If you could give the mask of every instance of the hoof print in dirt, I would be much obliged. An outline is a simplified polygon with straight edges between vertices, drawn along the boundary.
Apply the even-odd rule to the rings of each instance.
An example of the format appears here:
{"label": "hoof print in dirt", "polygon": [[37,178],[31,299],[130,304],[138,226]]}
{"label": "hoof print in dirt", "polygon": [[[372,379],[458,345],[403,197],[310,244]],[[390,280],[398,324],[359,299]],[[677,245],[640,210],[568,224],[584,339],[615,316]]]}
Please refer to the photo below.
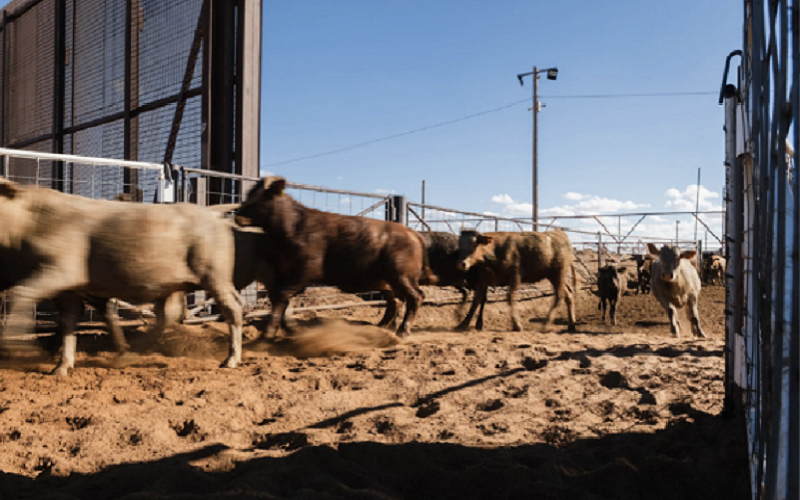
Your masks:
{"label": "hoof print in dirt", "polygon": [[426,418],[436,413],[440,410],[440,403],[435,400],[429,400],[420,403],[417,410],[416,415],[419,418]]}
{"label": "hoof print in dirt", "polygon": [[395,429],[395,425],[393,421],[385,417],[378,417],[374,422],[374,430],[379,434],[385,435],[393,433]]}
{"label": "hoof print in dirt", "polygon": [[565,427],[557,426],[551,426],[545,429],[541,434],[541,438],[549,445],[557,447],[569,444],[576,440],[576,436],[573,430]]}
{"label": "hoof print in dirt", "polygon": [[354,431],[355,427],[352,421],[341,421],[336,427],[336,434],[346,434]]}
{"label": "hoof print in dirt", "polygon": [[600,376],[600,384],[605,387],[611,389],[618,388],[625,389],[629,388],[627,380],[622,374],[616,371],[610,371]]}
{"label": "hoof print in dirt", "polygon": [[189,420],[181,422],[173,423],[170,425],[179,437],[186,438],[193,442],[202,441],[206,438],[204,434],[200,432],[199,426],[192,420]]}
{"label": "hoof print in dirt", "polygon": [[66,417],[66,422],[72,431],[83,429],[88,426],[91,422],[91,417],[86,417],[79,416],[75,417]]}
{"label": "hoof print in dirt", "polygon": [[293,451],[311,445],[306,434],[295,432],[285,432],[287,433],[270,434],[258,437],[254,441],[254,446],[258,449],[282,449],[286,451]]}
{"label": "hoof print in dirt", "polygon": [[531,371],[537,370],[546,367],[548,364],[548,360],[544,359],[539,360],[531,357],[525,357],[522,361],[522,365],[526,370]]}
{"label": "hoof print in dirt", "polygon": [[520,387],[511,387],[503,391],[503,393],[506,397],[514,399],[522,397],[527,395],[528,390],[528,385]]}
{"label": "hoof print in dirt", "polygon": [[639,392],[641,392],[641,396],[638,404],[643,405],[656,405],[657,403],[656,399],[654,395],[648,391],[643,389]]}
{"label": "hoof print in dirt", "polygon": [[498,410],[502,408],[505,404],[499,399],[493,399],[477,405],[477,409],[480,411],[489,412]]}

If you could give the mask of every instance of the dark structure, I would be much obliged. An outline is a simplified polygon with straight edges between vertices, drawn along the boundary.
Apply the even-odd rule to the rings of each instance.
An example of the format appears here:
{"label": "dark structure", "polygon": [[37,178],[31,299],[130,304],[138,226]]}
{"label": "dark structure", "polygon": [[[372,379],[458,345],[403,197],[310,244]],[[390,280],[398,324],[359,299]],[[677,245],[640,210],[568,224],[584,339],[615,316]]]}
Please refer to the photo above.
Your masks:
{"label": "dark structure", "polygon": [[[254,177],[258,177],[261,37],[261,0],[15,0],[2,10],[0,45],[0,145],[10,148],[180,165]],[[105,186],[102,198],[129,192],[133,201],[151,200],[156,173],[125,169],[94,169],[78,163],[17,161],[12,159],[11,169],[19,182],[49,183],[56,189],[79,194],[88,181]],[[242,186],[214,180],[202,188],[212,194],[202,199],[213,204],[238,198]],[[108,182],[110,178],[121,177],[123,182]]]}

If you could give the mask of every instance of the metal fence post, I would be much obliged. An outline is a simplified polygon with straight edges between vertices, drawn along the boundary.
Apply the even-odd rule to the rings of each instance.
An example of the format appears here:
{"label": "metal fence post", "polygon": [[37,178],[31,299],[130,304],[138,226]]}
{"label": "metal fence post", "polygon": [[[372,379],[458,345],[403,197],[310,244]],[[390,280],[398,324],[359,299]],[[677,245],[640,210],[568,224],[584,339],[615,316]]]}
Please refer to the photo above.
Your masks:
{"label": "metal fence post", "polygon": [[392,221],[403,225],[407,225],[408,220],[407,213],[407,200],[405,196],[402,195],[392,196]]}
{"label": "metal fence post", "polygon": [[598,272],[602,265],[602,256],[601,258],[602,250],[602,233],[598,231],[597,235],[598,237],[598,244],[597,242],[598,248],[597,254]]}

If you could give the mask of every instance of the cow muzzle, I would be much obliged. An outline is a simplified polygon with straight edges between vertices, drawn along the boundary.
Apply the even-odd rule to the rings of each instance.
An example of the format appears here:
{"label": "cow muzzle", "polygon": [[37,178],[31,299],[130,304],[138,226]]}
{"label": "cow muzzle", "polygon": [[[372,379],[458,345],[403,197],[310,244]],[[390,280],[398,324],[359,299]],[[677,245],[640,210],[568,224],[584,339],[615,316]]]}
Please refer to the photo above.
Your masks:
{"label": "cow muzzle", "polygon": [[460,271],[466,271],[469,269],[470,265],[466,260],[461,260],[457,263],[456,268]]}

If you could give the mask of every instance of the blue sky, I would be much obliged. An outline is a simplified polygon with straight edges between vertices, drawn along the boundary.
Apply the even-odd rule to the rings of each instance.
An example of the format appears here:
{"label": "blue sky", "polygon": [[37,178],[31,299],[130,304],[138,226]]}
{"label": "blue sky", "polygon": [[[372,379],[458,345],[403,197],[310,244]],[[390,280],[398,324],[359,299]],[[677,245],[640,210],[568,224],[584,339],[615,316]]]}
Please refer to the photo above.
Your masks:
{"label": "blue sky", "polygon": [[[539,115],[539,215],[684,210],[694,209],[698,167],[701,171],[701,210],[719,209],[724,178],[723,108],[717,101],[726,55],[741,46],[741,5],[721,0],[636,1],[432,0],[275,0],[264,2],[261,154],[262,171],[281,174],[291,181],[366,192],[394,192],[419,202],[422,180],[426,180],[426,201],[434,205],[514,216],[529,216],[531,209],[532,150],[531,78],[521,87],[515,75],[556,65],[560,71],[556,82],[540,78],[539,95],[545,107]],[[635,97],[631,94],[704,93],[700,95]],[[664,221],[674,235],[674,218]],[[590,98],[584,96],[621,95],[630,97]]]}

